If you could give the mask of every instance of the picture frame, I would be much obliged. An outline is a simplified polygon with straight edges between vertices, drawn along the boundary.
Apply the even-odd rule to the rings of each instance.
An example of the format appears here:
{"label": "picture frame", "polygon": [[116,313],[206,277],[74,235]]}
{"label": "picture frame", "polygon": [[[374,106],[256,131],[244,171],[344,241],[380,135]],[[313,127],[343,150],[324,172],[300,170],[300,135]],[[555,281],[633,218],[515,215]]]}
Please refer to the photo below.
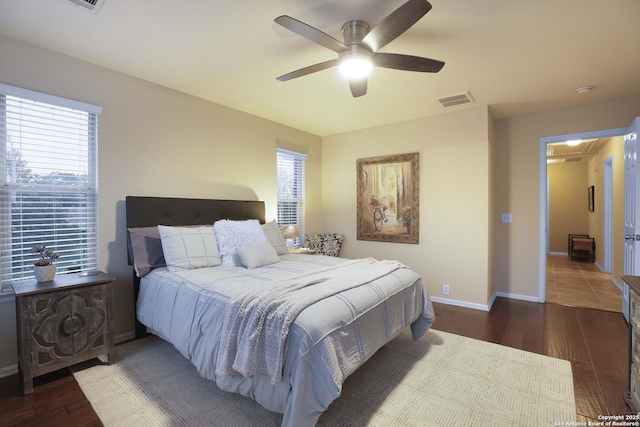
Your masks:
{"label": "picture frame", "polygon": [[595,190],[594,186],[590,186],[589,188],[588,186],[588,209],[591,213],[595,211],[595,205],[594,194]]}
{"label": "picture frame", "polygon": [[385,242],[419,244],[419,153],[410,153],[357,159],[357,240],[364,240]]}

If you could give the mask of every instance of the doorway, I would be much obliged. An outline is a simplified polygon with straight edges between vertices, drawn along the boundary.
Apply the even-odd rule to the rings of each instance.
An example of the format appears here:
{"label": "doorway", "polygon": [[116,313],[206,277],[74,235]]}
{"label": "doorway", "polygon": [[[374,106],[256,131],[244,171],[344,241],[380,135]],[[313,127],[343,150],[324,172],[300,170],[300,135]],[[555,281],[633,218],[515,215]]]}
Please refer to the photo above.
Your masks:
{"label": "doorway", "polygon": [[[627,128],[619,128],[599,131],[560,135],[540,138],[540,219],[539,290],[538,301],[547,302],[547,273],[549,268],[553,267],[548,259],[549,253],[548,241],[549,237],[549,216],[547,174],[547,152],[548,144],[558,143],[573,140],[582,140],[617,137],[624,135]],[[604,253],[601,268],[595,267],[598,273],[602,273],[602,270],[612,271],[611,263],[613,242],[612,234],[613,226],[611,197],[612,189],[613,158],[609,163],[605,162],[603,171],[605,182],[602,189],[605,203],[601,209],[604,215],[609,216],[608,223],[605,217],[604,234],[598,243],[603,245]],[[622,285],[613,285],[614,281],[611,286],[617,286],[622,296]]]}

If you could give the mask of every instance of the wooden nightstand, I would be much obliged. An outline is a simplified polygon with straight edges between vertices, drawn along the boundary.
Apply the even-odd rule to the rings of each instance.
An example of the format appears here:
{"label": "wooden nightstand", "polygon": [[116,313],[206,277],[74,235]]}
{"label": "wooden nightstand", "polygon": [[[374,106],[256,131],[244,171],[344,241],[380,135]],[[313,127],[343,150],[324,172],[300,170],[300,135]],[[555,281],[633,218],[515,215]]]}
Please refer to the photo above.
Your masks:
{"label": "wooden nightstand", "polygon": [[18,352],[19,367],[22,378],[24,395],[33,392],[33,378],[104,354],[108,354],[108,362],[112,362],[114,347],[113,318],[112,306],[114,278],[100,271],[97,275],[85,276],[78,274],[57,275],[53,281],[38,283],[35,279],[13,284],[16,301]]}
{"label": "wooden nightstand", "polygon": [[317,254],[317,251],[309,248],[290,248],[289,251],[290,254],[308,254],[313,255]]}

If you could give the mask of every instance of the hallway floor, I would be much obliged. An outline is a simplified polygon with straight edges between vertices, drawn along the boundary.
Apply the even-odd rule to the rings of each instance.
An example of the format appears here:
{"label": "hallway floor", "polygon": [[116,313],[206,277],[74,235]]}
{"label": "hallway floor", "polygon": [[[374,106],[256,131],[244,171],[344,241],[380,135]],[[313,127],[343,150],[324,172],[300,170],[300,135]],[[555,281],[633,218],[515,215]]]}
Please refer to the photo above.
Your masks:
{"label": "hallway floor", "polygon": [[546,302],[565,305],[600,309],[618,312],[622,312],[622,293],[612,281],[612,274],[604,273],[593,263],[581,261],[571,261],[568,255],[547,255],[547,277]]}

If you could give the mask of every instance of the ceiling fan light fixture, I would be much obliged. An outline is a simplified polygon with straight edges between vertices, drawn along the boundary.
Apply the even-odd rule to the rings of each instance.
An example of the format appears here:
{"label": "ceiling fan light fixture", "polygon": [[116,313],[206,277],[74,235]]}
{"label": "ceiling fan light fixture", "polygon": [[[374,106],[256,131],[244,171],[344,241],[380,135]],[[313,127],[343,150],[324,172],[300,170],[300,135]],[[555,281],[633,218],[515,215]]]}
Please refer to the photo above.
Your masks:
{"label": "ceiling fan light fixture", "polygon": [[339,70],[341,74],[348,78],[360,78],[368,76],[371,72],[373,67],[371,61],[361,56],[353,55],[354,56],[345,57],[340,61]]}
{"label": "ceiling fan light fixture", "polygon": [[340,73],[347,76],[351,92],[354,98],[366,95],[368,82],[367,76],[371,73],[373,66],[390,69],[407,71],[437,73],[446,64],[442,61],[410,55],[382,52],[378,51],[404,33],[426,14],[432,7],[428,0],[407,0],[404,4],[397,8],[380,21],[376,27],[372,29],[367,22],[360,20],[351,20],[344,23],[341,30],[344,43],[313,27],[288,15],[277,16],[274,21],[285,28],[305,38],[338,54],[338,58],[302,68],[277,77],[278,81],[286,81],[338,66]]}

